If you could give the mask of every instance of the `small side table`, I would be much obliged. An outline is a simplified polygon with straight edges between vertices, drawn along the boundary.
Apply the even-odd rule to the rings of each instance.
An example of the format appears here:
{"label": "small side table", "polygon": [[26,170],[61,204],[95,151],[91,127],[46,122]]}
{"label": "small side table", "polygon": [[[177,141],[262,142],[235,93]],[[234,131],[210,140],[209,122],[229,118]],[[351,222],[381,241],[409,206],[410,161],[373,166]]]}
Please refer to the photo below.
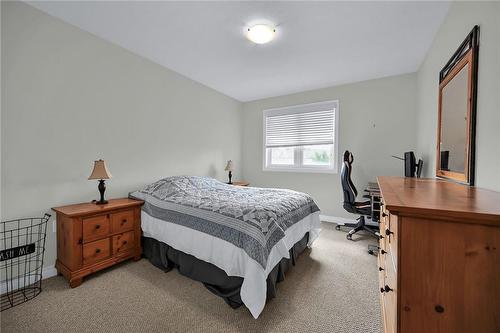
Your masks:
{"label": "small side table", "polygon": [[250,184],[249,182],[245,181],[235,181],[230,185],[237,186],[249,186]]}
{"label": "small side table", "polygon": [[138,261],[141,257],[141,207],[144,202],[127,198],[120,199],[110,199],[107,204],[99,205],[92,203],[84,203],[52,208],[56,212],[57,228],[57,260],[55,266],[59,274],[63,275],[69,281],[70,287],[74,288],[82,283],[83,277],[131,258]]}

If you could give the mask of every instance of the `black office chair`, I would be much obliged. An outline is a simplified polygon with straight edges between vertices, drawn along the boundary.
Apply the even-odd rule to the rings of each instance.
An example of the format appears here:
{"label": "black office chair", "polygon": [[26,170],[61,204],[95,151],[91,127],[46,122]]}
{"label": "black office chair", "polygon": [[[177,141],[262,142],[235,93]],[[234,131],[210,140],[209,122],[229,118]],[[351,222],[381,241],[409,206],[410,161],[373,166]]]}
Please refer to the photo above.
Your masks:
{"label": "black office chair", "polygon": [[[341,182],[343,191],[344,201],[343,206],[345,210],[351,213],[360,215],[356,223],[347,223],[343,225],[352,228],[346,236],[347,240],[352,240],[352,235],[361,230],[367,231],[377,237],[376,231],[369,227],[365,223],[365,216],[371,216],[371,201],[356,202],[357,191],[351,179],[351,175],[353,159],[352,153],[346,150],[344,153],[343,163],[341,171]],[[340,225],[337,225],[336,229],[340,231]]]}

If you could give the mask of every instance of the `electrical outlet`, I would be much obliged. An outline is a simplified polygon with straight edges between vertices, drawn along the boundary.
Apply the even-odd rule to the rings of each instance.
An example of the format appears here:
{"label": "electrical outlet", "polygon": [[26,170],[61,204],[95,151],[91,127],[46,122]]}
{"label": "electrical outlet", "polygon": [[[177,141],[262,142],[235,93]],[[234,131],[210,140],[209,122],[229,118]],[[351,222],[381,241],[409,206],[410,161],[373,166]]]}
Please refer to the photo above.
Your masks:
{"label": "electrical outlet", "polygon": [[56,233],[57,229],[57,226],[55,218],[52,222],[53,233]]}

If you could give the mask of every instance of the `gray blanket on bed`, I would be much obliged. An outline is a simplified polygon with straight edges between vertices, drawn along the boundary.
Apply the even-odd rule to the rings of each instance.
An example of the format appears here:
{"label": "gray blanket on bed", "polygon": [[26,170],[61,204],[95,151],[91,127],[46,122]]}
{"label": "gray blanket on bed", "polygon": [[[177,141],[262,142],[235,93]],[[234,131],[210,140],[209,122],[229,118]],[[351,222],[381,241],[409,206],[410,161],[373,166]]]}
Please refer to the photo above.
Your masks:
{"label": "gray blanket on bed", "polygon": [[142,211],[153,217],[206,233],[224,240],[242,249],[265,269],[270,251],[285,235],[285,231],[296,223],[310,214],[319,211],[318,207],[309,195],[291,190],[232,186],[208,177],[181,176],[165,178],[147,186],[141,190],[130,193],[130,197],[146,201]]}

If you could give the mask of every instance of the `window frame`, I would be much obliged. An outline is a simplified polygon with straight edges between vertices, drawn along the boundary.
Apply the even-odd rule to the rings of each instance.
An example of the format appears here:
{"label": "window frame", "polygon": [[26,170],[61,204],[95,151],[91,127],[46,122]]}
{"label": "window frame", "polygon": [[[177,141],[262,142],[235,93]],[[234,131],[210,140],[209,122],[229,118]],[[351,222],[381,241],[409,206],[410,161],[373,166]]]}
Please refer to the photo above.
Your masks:
{"label": "window frame", "polygon": [[[263,121],[262,134],[263,137],[262,146],[263,151],[262,155],[263,159],[262,161],[263,171],[282,172],[315,173],[324,173],[337,174],[338,170],[339,152],[338,153],[339,113],[339,99],[335,100],[330,100],[321,102],[304,104],[277,108],[263,110]],[[333,106],[334,110],[334,135],[332,148],[333,152],[331,155],[333,159],[332,165],[328,167],[308,165],[307,166],[303,165],[303,146],[293,146],[294,150],[294,165],[286,166],[288,165],[266,165],[267,160],[271,158],[271,149],[266,149],[266,118],[269,113],[280,113],[287,114],[305,112],[313,112],[316,108],[320,108],[324,106]]]}

